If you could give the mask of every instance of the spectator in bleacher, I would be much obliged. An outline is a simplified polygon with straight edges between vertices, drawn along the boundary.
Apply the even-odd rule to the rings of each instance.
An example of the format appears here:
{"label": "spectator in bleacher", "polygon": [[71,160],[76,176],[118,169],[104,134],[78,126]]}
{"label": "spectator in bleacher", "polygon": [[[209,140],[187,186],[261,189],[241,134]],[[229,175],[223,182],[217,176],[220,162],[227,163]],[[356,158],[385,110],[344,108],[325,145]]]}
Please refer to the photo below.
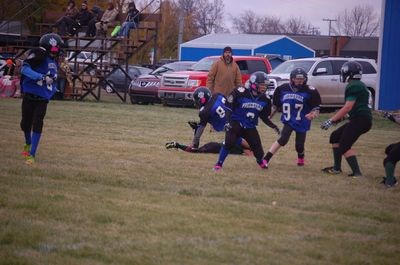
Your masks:
{"label": "spectator in bleacher", "polygon": [[72,30],[71,28],[75,20],[75,18],[79,11],[76,7],[75,2],[76,1],[70,0],[66,9],[65,15],[59,19],[58,20],[53,26],[58,28],[58,33],[61,35],[66,35],[66,33],[71,31]]}
{"label": "spectator in bleacher", "polygon": [[89,21],[88,26],[86,33],[86,37],[94,37],[96,34],[96,28],[95,24],[99,22],[101,19],[103,15],[103,12],[100,7],[96,6],[93,6],[91,10],[92,14],[93,15],[91,20]]}
{"label": "spectator in bleacher", "polygon": [[88,9],[88,6],[87,1],[83,1],[81,5],[81,8],[78,13],[75,17],[74,22],[72,26],[72,30],[68,33],[71,35],[75,35],[80,28],[84,26],[87,26],[90,20],[92,19],[93,15]]}
{"label": "spectator in bleacher", "polygon": [[136,29],[139,23],[139,11],[136,7],[134,2],[133,1],[129,3],[127,16],[125,20],[123,23],[120,31],[119,34],[120,37],[128,37],[130,29]]}
{"label": "spectator in bleacher", "polygon": [[110,2],[107,9],[104,13],[100,20],[100,21],[95,24],[97,30],[96,35],[97,36],[105,36],[107,32],[108,27],[116,26],[115,25],[118,14],[118,12],[115,8],[113,3],[111,2]]}

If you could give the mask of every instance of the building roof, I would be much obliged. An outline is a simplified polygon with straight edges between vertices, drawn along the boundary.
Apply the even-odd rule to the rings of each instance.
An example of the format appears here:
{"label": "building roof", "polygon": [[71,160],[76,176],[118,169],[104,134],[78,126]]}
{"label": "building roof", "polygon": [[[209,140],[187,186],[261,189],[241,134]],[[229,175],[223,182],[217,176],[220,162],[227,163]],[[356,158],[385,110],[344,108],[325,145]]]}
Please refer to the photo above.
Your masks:
{"label": "building roof", "polygon": [[314,52],[314,50],[295,40],[287,36],[283,35],[256,34],[241,34],[219,33],[209,34],[181,44],[181,47],[211,48],[223,48],[228,45],[234,49],[255,49],[269,44],[284,38],[288,39],[301,46]]}

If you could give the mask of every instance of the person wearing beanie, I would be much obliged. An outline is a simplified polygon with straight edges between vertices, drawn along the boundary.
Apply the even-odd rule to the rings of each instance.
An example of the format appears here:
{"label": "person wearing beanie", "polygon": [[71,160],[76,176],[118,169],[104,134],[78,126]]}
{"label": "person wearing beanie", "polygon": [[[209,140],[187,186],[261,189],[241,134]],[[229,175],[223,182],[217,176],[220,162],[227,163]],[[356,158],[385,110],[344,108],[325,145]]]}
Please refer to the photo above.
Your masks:
{"label": "person wearing beanie", "polygon": [[233,59],[232,54],[232,48],[228,46],[223,49],[223,54],[218,60],[214,62],[210,70],[207,78],[207,82],[206,86],[209,88],[213,95],[218,93],[222,94],[226,97],[237,87],[242,85],[242,79],[239,67]]}

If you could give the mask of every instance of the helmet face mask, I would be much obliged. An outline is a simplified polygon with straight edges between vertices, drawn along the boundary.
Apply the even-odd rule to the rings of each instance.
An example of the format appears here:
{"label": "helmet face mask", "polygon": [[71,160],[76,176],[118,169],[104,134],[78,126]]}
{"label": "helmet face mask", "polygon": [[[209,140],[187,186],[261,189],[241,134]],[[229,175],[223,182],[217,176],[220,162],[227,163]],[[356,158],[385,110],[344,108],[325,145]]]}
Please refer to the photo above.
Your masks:
{"label": "helmet face mask", "polygon": [[293,70],[292,70],[290,74],[290,82],[293,86],[297,88],[301,88],[305,85],[307,84],[307,74],[303,68],[297,68]]}
{"label": "helmet face mask", "polygon": [[193,99],[196,106],[199,107],[203,106],[208,102],[211,97],[211,91],[206,87],[199,87],[194,91],[193,95]]}
{"label": "helmet face mask", "polygon": [[39,46],[44,48],[48,54],[52,57],[57,57],[62,53],[61,49],[64,45],[64,43],[62,39],[58,34],[54,33],[50,33],[42,36],[39,41]]}
{"label": "helmet face mask", "polygon": [[344,83],[347,82],[349,82],[349,80],[354,79],[360,80],[362,76],[362,68],[361,64],[355,61],[351,61],[344,63],[340,71],[340,81]]}
{"label": "helmet face mask", "polygon": [[248,87],[252,92],[255,92],[261,94],[266,92],[267,86],[269,81],[268,77],[266,73],[261,71],[257,71],[251,75],[248,81],[249,82]]}

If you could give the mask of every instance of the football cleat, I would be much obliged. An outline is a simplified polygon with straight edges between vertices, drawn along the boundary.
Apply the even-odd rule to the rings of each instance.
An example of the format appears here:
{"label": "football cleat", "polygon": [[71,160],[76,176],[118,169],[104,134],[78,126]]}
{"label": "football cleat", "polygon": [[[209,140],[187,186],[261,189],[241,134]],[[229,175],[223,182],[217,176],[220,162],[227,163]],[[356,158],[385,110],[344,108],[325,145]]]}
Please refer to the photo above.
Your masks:
{"label": "football cleat", "polygon": [[222,165],[218,164],[216,164],[215,166],[214,164],[213,170],[214,172],[218,172],[222,170]]}
{"label": "football cleat", "polygon": [[259,163],[260,168],[263,169],[268,169],[268,161],[264,159],[263,159],[261,163]]}
{"label": "football cleat", "polygon": [[321,170],[325,173],[333,175],[340,174],[342,173],[342,170],[341,169],[337,170],[333,168],[335,167],[328,167],[324,168]]}
{"label": "football cleat", "polygon": [[31,145],[29,144],[25,144],[24,147],[23,152],[21,153],[23,157],[25,157],[29,156],[30,148],[31,150]]}
{"label": "football cleat", "polygon": [[175,148],[175,149],[179,148],[177,146],[177,142],[173,141],[171,142],[167,142],[165,145],[166,149],[170,149]]}
{"label": "football cleat", "polygon": [[395,177],[391,178],[384,177],[382,182],[380,183],[382,183],[388,188],[390,188],[396,186],[398,183],[396,178]]}
{"label": "football cleat", "polygon": [[305,162],[304,158],[298,158],[297,161],[297,165],[300,166],[304,166]]}
{"label": "football cleat", "polygon": [[25,164],[26,163],[28,165],[34,165],[35,163],[35,157],[31,155],[28,155],[26,158]]}

